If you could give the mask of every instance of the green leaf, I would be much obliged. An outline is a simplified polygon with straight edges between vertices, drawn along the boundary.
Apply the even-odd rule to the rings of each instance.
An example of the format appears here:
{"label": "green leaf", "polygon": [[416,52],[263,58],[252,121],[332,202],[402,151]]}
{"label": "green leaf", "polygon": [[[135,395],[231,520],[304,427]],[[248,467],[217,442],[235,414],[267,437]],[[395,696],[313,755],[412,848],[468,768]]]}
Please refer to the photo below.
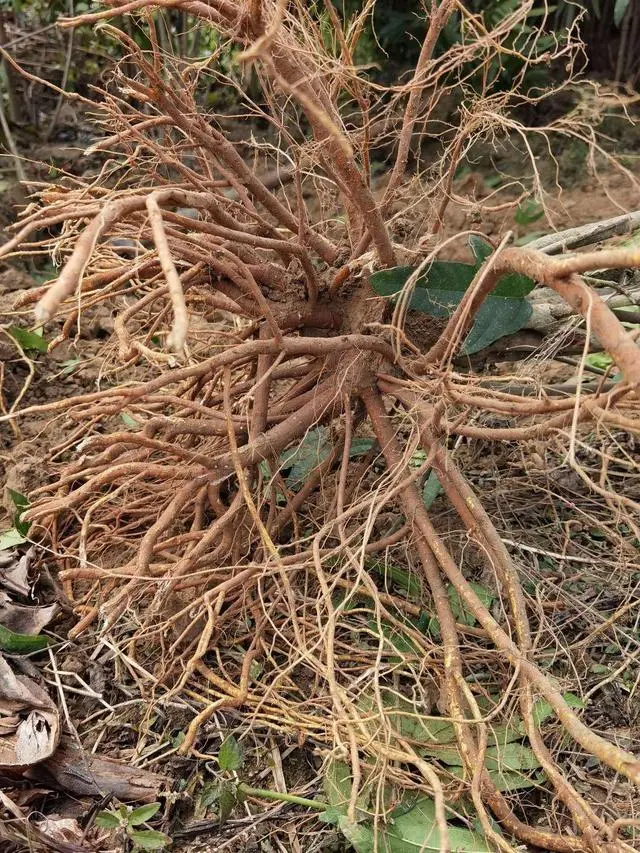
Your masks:
{"label": "green leaf", "polygon": [[344,814],[334,807],[332,806],[317,816],[321,822],[337,826]]}
{"label": "green leaf", "polygon": [[520,225],[527,225],[534,222],[544,215],[544,209],[535,199],[527,199],[520,204],[516,212],[515,217],[516,222]]}
{"label": "green leaf", "polygon": [[243,751],[242,747],[234,736],[230,734],[223,742],[220,748],[218,759],[220,770],[225,771],[235,771],[241,768],[243,761]]}
{"label": "green leaf", "polygon": [[9,496],[13,503],[16,510],[14,521],[16,531],[22,536],[26,536],[30,528],[30,523],[22,521],[22,513],[29,508],[30,504],[27,498],[22,494],[10,488],[6,488]]}
{"label": "green leaf", "polygon": [[17,326],[10,326],[7,330],[8,334],[16,340],[23,350],[28,351],[47,352],[48,348],[48,343],[41,334],[38,334]]}
{"label": "green leaf", "polygon": [[[518,742],[509,743],[487,747],[485,751],[485,766],[487,770],[497,772],[535,770],[539,769],[540,765],[535,755],[530,748]],[[464,760],[458,748],[452,746],[443,748],[427,747],[422,749],[425,754],[438,760],[447,765],[464,766]]]}
{"label": "green leaf", "polygon": [[391,581],[400,588],[406,591],[410,598],[419,598],[422,591],[422,585],[420,579],[416,574],[384,560],[374,560],[369,558],[365,558],[365,566],[368,571],[377,573],[384,579],[385,583]]}
{"label": "green leaf", "polygon": [[614,24],[619,28],[630,4],[630,0],[616,0],[614,8]]}
{"label": "green leaf", "polygon": [[495,251],[493,247],[479,236],[474,234],[469,237],[468,243],[478,267]]}
{"label": "green leaf", "polygon": [[61,376],[67,376],[71,375],[82,362],[81,358],[74,358],[62,362]]}
{"label": "green leaf", "polygon": [[[455,742],[456,737],[453,724],[448,720],[421,714],[419,708],[396,693],[389,690],[383,690],[381,694],[385,720],[392,732],[402,739],[412,741],[421,744],[447,744]],[[379,729],[379,722],[377,718],[378,706],[376,699],[370,695],[364,694],[359,698],[357,706],[363,717],[370,717],[370,721],[367,725],[373,733]]]}
{"label": "green leaf", "polygon": [[138,807],[129,813],[128,818],[128,822],[130,826],[136,826],[147,822],[156,814],[161,807],[161,803],[157,802]]}
{"label": "green leaf", "polygon": [[218,819],[220,824],[225,823],[233,812],[237,804],[236,785],[229,781],[225,781],[219,786],[217,799],[218,807]]}
{"label": "green leaf", "polygon": [[95,824],[99,827],[107,829],[113,829],[120,826],[120,819],[118,815],[109,811],[99,811],[95,818]]}
{"label": "green leaf", "polygon": [[[326,766],[323,787],[328,802],[332,810],[341,814],[346,814],[351,795],[352,778],[351,769],[346,763],[338,760],[331,760]],[[368,784],[359,791],[356,803],[357,809],[364,814],[369,804],[371,797],[371,788]],[[330,812],[329,818],[333,816],[334,812]]]}
{"label": "green leaf", "polygon": [[[358,853],[372,853],[376,849],[382,853],[428,853],[441,850],[440,832],[435,817],[435,806],[432,800],[427,797],[421,797],[416,800],[411,808],[406,811],[401,805],[394,813],[403,812],[394,818],[393,823],[378,829],[377,833],[368,825],[359,825],[349,824],[345,818],[340,823],[340,829]],[[492,849],[481,835],[448,823],[448,848],[459,853],[491,853]]]}
{"label": "green leaf", "polygon": [[137,429],[139,426],[138,422],[130,415],[123,411],[120,415],[121,420],[128,428],[133,429]]}
{"label": "green leaf", "polygon": [[316,468],[330,455],[331,449],[329,430],[324,425],[308,431],[299,445],[284,452],[280,457],[280,466],[282,470],[290,469],[285,481],[288,487],[293,491],[298,491],[312,472]]}
{"label": "green leaf", "polygon": [[43,650],[50,644],[51,640],[47,635],[32,635],[16,633],[12,631],[0,624],[0,650],[4,651],[11,654],[26,654]]}
{"label": "green leaf", "polygon": [[592,367],[603,370],[607,370],[613,363],[613,360],[609,354],[605,352],[597,352],[595,353],[591,353],[585,357],[585,363]]}
{"label": "green leaf", "polygon": [[[420,650],[409,635],[387,622],[383,621],[380,624],[382,632],[383,646],[390,650],[394,656],[389,658],[389,662],[401,662],[402,656],[409,655],[413,656],[421,654]],[[380,636],[378,622],[374,619],[368,621],[368,627],[376,639],[380,642]],[[396,657],[397,653],[401,657]]]}
{"label": "green leaf", "polygon": [[[544,782],[546,778],[545,774],[541,772],[533,773],[530,775],[516,771],[508,771],[504,772],[496,771],[489,771],[489,776],[494,783],[497,789],[502,792],[508,792],[536,787]],[[455,777],[461,779],[468,779],[469,778],[462,766],[453,766],[448,768],[450,773]]]}
{"label": "green leaf", "polygon": [[422,493],[422,499],[426,509],[430,509],[435,500],[444,492],[437,475],[436,472],[432,470],[424,485]]}
{"label": "green leaf", "polygon": [[11,549],[19,545],[23,544],[28,541],[23,534],[21,534],[15,527],[4,531],[0,532],[0,551]]}
{"label": "green leaf", "polygon": [[[473,325],[461,351],[469,355],[479,351],[505,335],[511,334],[522,328],[532,314],[532,306],[523,297],[533,289],[536,283],[524,276],[512,274],[501,278],[494,290],[483,302],[478,311]],[[435,316],[449,316],[456,308],[477,272],[477,266],[457,262],[435,261],[418,280],[409,304],[409,308]],[[413,272],[411,267],[398,267],[374,273],[370,279],[373,289],[382,296],[393,297],[400,292]]]}
{"label": "green leaf", "polygon": [[[471,626],[476,625],[476,620],[472,613],[468,610],[459,595],[457,591],[452,585],[448,585],[447,590],[452,612],[454,617],[458,623]],[[485,607],[490,607],[495,597],[494,593],[482,585],[470,581],[469,584]]]}
{"label": "green leaf", "polygon": [[358,458],[367,454],[371,450],[375,443],[375,442],[372,438],[364,437],[356,437],[352,439],[349,451],[349,458],[352,459]]}
{"label": "green leaf", "polygon": [[171,844],[172,840],[170,837],[161,832],[153,830],[133,830],[129,832],[129,837],[136,846],[144,850],[159,850]]}

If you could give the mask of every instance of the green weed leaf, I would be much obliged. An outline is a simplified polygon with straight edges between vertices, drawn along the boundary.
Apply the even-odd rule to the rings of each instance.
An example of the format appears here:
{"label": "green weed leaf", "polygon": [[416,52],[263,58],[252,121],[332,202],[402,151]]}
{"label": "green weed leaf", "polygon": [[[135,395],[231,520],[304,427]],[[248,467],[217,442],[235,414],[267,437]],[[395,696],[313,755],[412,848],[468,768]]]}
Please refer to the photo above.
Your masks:
{"label": "green weed leaf", "polygon": [[96,816],[94,822],[98,827],[108,829],[114,829],[120,826],[120,819],[118,815],[112,812],[106,811],[100,811]]}
{"label": "green weed leaf", "polygon": [[222,824],[226,822],[233,812],[237,803],[236,788],[234,784],[228,781],[224,781],[219,787],[217,800],[218,808],[218,815],[219,823]]}
{"label": "green weed leaf", "polygon": [[27,330],[18,326],[10,326],[7,330],[8,334],[13,337],[23,350],[28,351],[47,352],[48,348],[48,343],[41,334]]}
{"label": "green weed leaf", "polygon": [[432,470],[429,475],[422,490],[422,499],[426,509],[430,509],[435,500],[444,492],[437,475],[436,472]]}
{"label": "green weed leaf", "polygon": [[218,759],[219,768],[223,771],[236,771],[241,768],[243,761],[243,751],[242,747],[234,736],[230,734],[223,742],[220,748]]}
{"label": "green weed leaf", "polygon": [[136,826],[148,822],[158,811],[161,807],[161,803],[157,802],[138,807],[131,812],[128,817],[128,822],[130,826]]}
{"label": "green weed leaf", "polygon": [[[536,286],[532,280],[520,275],[507,275],[500,280],[492,293],[485,299],[476,315],[475,321],[460,352],[470,355],[483,349],[500,338],[517,331],[523,327],[532,314],[532,306],[524,297]],[[436,260],[418,280],[409,304],[409,308],[434,316],[450,316],[458,305],[477,272],[478,265]],[[400,292],[413,272],[412,267],[397,267],[372,274],[370,281],[373,288],[379,295],[393,298]]]}
{"label": "green weed leaf", "polygon": [[538,202],[533,199],[527,199],[519,205],[515,215],[515,219],[518,224],[524,226],[532,223],[536,221],[544,215],[544,209]]}
{"label": "green weed leaf", "polygon": [[14,527],[1,532],[0,533],[0,551],[11,549],[19,545],[23,544],[28,541],[23,534],[22,534]]}
{"label": "green weed leaf", "polygon": [[133,830],[129,832],[129,837],[135,846],[143,850],[160,850],[171,844],[172,840],[170,837],[161,832],[153,830]]}
{"label": "green weed leaf", "polygon": [[0,624],[0,650],[4,651],[11,654],[27,654],[43,650],[50,644],[51,640],[47,635],[32,635],[16,633],[8,629]]}
{"label": "green weed leaf", "polygon": [[[476,620],[472,613],[469,611],[456,590],[452,585],[448,585],[447,590],[452,612],[454,617],[458,623],[471,626],[476,625]],[[490,607],[495,597],[494,593],[482,585],[471,581],[469,584],[485,607]]]}
{"label": "green weed leaf", "polygon": [[298,491],[314,469],[327,459],[331,451],[331,445],[329,431],[326,427],[320,426],[308,432],[298,446],[284,452],[280,458],[280,466],[283,470],[290,469],[285,480],[288,487],[293,491]]}
{"label": "green weed leaf", "polygon": [[[376,849],[385,853],[428,853],[441,850],[441,839],[435,816],[435,806],[432,800],[427,797],[421,797],[413,801],[413,805],[408,809],[401,803],[395,812],[393,822],[375,832],[370,825],[351,824],[344,818],[340,823],[340,829],[357,853],[372,853]],[[480,834],[449,824],[447,825],[449,848],[460,853],[491,853],[491,849]]]}
{"label": "green weed leaf", "polygon": [[25,510],[29,508],[30,504],[26,496],[8,487],[7,490],[8,494],[14,505],[16,512],[15,511],[14,522],[16,531],[22,536],[26,536],[29,530],[30,526],[29,522],[22,521],[22,515]]}

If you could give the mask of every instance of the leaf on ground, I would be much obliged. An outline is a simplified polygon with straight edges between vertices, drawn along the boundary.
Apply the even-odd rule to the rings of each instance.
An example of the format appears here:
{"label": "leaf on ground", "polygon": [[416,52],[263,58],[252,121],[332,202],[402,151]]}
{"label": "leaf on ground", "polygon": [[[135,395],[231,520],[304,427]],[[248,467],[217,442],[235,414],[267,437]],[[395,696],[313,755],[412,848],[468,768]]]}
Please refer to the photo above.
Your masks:
{"label": "leaf on ground", "polygon": [[127,819],[130,826],[136,826],[147,822],[158,812],[161,807],[161,803],[157,802],[144,805],[134,809],[130,812]]}
{"label": "leaf on ground", "polygon": [[23,534],[22,534],[14,527],[0,532],[0,551],[11,549],[28,541]]}
{"label": "leaf on ground", "polygon": [[[544,773],[540,772],[534,772],[527,774],[516,771],[489,771],[489,775],[498,790],[505,793],[519,790],[523,790],[539,786],[545,781],[546,777]],[[468,780],[468,776],[465,772],[464,768],[460,766],[449,766],[449,772],[456,778]]]}
{"label": "leaf on ground", "polygon": [[[471,626],[475,625],[477,620],[469,610],[466,605],[460,597],[457,590],[452,585],[448,585],[447,590],[452,612],[454,617],[458,623]],[[474,582],[469,582],[469,584],[480,600],[484,607],[489,608],[495,599],[495,594],[485,586]]]}
{"label": "leaf on ground", "polygon": [[235,771],[241,768],[243,763],[243,749],[241,745],[233,735],[229,735],[223,742],[220,748],[218,759],[220,770],[225,771]]}
{"label": "leaf on ground", "polygon": [[[518,742],[509,743],[488,747],[485,752],[485,766],[487,770],[500,772],[509,771],[517,771],[536,770],[540,768],[540,764],[532,750],[528,747]],[[464,766],[464,760],[458,748],[453,746],[443,748],[427,747],[423,748],[423,752],[430,757],[436,758],[443,763],[452,766]]]}
{"label": "leaf on ground", "polygon": [[172,843],[172,839],[163,833],[153,830],[134,830],[129,833],[130,838],[136,846],[144,850],[160,850]]}
{"label": "leaf on ground", "polygon": [[[29,567],[35,551],[34,547],[29,548],[29,550],[19,558],[16,552],[8,553],[0,546],[0,587],[12,592],[25,596],[29,595],[30,589],[28,578]],[[3,534],[0,534],[1,539]]]}
{"label": "leaf on ground", "polygon": [[[497,339],[520,330],[532,314],[532,305],[524,298],[534,287],[536,282],[524,276],[510,274],[502,278],[489,296],[483,302],[476,315],[475,321],[461,350],[462,354],[472,354],[488,346]],[[449,316],[456,308],[476,274],[479,265],[445,261],[434,261],[426,272],[419,277],[409,303],[409,308],[435,316]],[[374,273],[370,279],[373,289],[382,296],[393,297],[400,292],[414,271],[411,267],[398,267]]]}
{"label": "leaf on ground", "polygon": [[41,335],[18,326],[10,326],[7,330],[8,334],[18,343],[23,350],[28,351],[47,352],[48,348],[48,343]]}
{"label": "leaf on ground", "polygon": [[422,499],[426,509],[430,509],[435,500],[443,493],[443,488],[441,485],[436,472],[432,470],[429,475],[424,485],[422,492]]}
{"label": "leaf on ground", "polygon": [[234,811],[238,801],[235,784],[229,781],[223,781],[219,786],[217,799],[218,811],[218,820],[220,824],[225,823]]}
{"label": "leaf on ground", "polygon": [[[340,823],[340,829],[357,853],[373,853],[374,849],[382,853],[430,853],[430,851],[441,851],[442,841],[435,815],[435,805],[429,797],[419,797],[409,810],[399,809],[402,813],[386,826],[379,826],[376,832],[370,825],[351,824],[344,818]],[[480,834],[447,823],[448,849],[462,853],[491,853],[492,849]]]}
{"label": "leaf on ground", "polygon": [[32,635],[17,633],[12,631],[0,624],[0,650],[12,654],[27,654],[41,651],[49,646],[51,639],[45,635]]}
{"label": "leaf on ground", "polygon": [[[428,699],[429,706],[420,707],[390,690],[383,690],[381,694],[384,718],[384,732],[386,737],[387,727],[399,738],[422,744],[447,744],[455,742],[455,731],[453,725],[449,720],[430,715],[433,705]],[[371,695],[363,694],[358,701],[358,709],[365,719],[365,725],[373,736],[377,730],[382,730],[379,707],[376,699]]]}
{"label": "leaf on ground", "polygon": [[[389,624],[388,622],[382,621],[379,628],[377,620],[373,619],[368,621],[368,627],[378,642],[382,641],[383,646],[395,653],[401,656],[408,655],[420,655],[420,649],[410,636],[394,625]],[[397,660],[399,663],[403,657],[395,658],[389,659],[392,661]],[[380,633],[381,628],[382,636]]]}
{"label": "leaf on ground", "polygon": [[103,810],[98,813],[95,818],[95,823],[98,827],[108,829],[116,829],[120,824],[120,819],[118,815],[112,812]]}
{"label": "leaf on ground", "polygon": [[349,451],[349,459],[355,459],[364,456],[374,447],[375,443],[374,439],[366,437],[356,437],[352,439]]}
{"label": "leaf on ground", "polygon": [[30,635],[38,634],[56,615],[58,608],[56,604],[41,607],[35,606],[31,607],[15,604],[8,599],[4,600],[0,597],[0,626],[17,634]]}
{"label": "leaf on ground", "polygon": [[30,504],[26,496],[8,487],[7,490],[8,494],[15,508],[14,521],[15,530],[22,536],[26,536],[30,527],[30,523],[22,520],[22,514],[29,508]]}
{"label": "leaf on ground", "polygon": [[406,592],[410,598],[417,599],[420,597],[422,590],[422,585],[418,576],[400,566],[390,563],[386,560],[379,560],[365,559],[365,565],[366,569],[379,575],[384,579],[385,583],[392,582],[398,587]]}
{"label": "leaf on ground", "polygon": [[314,469],[327,459],[331,452],[331,444],[329,430],[323,425],[307,432],[300,444],[284,452],[280,458],[280,466],[283,470],[290,469],[285,480],[288,487],[293,491],[298,491]]}
{"label": "leaf on ground", "polygon": [[[323,789],[330,807],[328,816],[325,818],[325,822],[334,822],[335,813],[345,814],[350,802],[352,783],[352,775],[351,768],[344,762],[337,760],[331,760],[326,764],[323,782]],[[358,793],[356,804],[358,812],[365,814],[371,798],[371,785],[365,785]],[[327,811],[322,813],[327,815]]]}
{"label": "leaf on ground", "polygon": [[18,720],[14,730],[0,738],[0,770],[26,767],[49,758],[55,751],[58,745],[60,732],[58,711],[48,694],[34,681],[22,675],[16,675],[4,658],[0,654],[0,717],[17,716]]}

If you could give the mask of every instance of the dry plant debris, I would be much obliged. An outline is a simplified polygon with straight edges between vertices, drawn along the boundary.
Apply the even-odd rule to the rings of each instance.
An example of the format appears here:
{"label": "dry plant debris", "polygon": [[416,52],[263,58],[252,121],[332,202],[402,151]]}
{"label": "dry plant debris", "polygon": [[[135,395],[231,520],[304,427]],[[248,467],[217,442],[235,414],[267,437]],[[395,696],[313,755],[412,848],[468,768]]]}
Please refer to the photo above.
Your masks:
{"label": "dry plant debris", "polygon": [[[604,574],[627,591],[638,571],[637,457],[631,448],[639,430],[640,351],[635,337],[583,276],[594,271],[640,267],[638,246],[559,255],[502,242],[480,267],[440,334],[421,351],[404,334],[405,315],[419,276],[452,246],[439,236],[449,203],[469,204],[480,218],[491,206],[466,201],[451,191],[457,166],[477,141],[505,134],[578,136],[590,145],[591,157],[636,178],[604,151],[584,110],[532,129],[517,122],[509,108],[532,101],[521,74],[508,93],[470,87],[468,67],[486,68],[527,11],[527,3],[490,31],[458,2],[433,3],[418,65],[409,81],[385,90],[356,68],[352,54],[370,6],[346,23],[327,1],[323,29],[308,3],[265,0],[132,0],[65,22],[66,27],[95,21],[130,51],[99,102],[107,137],[92,147],[110,155],[98,179],[41,187],[0,253],[51,252],[62,267],[56,280],[29,293],[17,308],[34,303],[37,322],[63,321],[52,347],[69,338],[93,310],[115,305],[115,346],[105,343],[105,355],[126,365],[146,363],[148,378],[36,407],[78,425],[71,440],[52,448],[55,480],[31,493],[30,532],[55,554],[64,591],[78,617],[71,639],[98,630],[121,654],[151,704],[183,696],[200,706],[178,750],[206,757],[208,723],[229,712],[255,732],[290,734],[324,748],[329,767],[344,767],[337,821],[357,850],[368,850],[403,801],[401,791],[418,791],[412,814],[435,827],[435,850],[455,849],[460,823],[474,815],[486,849],[510,850],[518,842],[553,851],[631,851],[634,821],[601,806],[569,771],[560,751],[599,779],[640,783],[640,762],[632,751],[585,722],[579,705],[566,691],[571,650],[555,644],[549,590],[523,585],[528,566],[517,546],[508,549],[482,491],[476,493],[458,460],[465,437],[487,448],[511,447],[528,460],[533,446],[544,470],[550,453],[610,515],[601,522],[618,537],[616,557]],[[558,397],[545,394],[532,371],[494,381],[460,370],[455,360],[484,300],[512,273],[553,289],[585,324],[585,356],[594,337],[620,373]],[[181,8],[240,48],[239,63],[260,82],[260,100],[254,100],[210,58],[200,64],[162,55],[151,8]],[[230,141],[223,121],[198,107],[197,86],[203,79],[237,88],[248,117],[266,120],[276,141]],[[444,154],[405,181],[411,146],[446,94],[463,92],[462,124],[443,128]],[[377,296],[369,281],[372,271],[408,263],[415,268],[395,305]],[[370,152],[385,139],[396,144],[389,182],[381,200],[370,187]],[[543,785],[552,795],[544,820],[529,821],[514,791]],[[408,217],[417,191],[432,213],[409,241],[395,239],[397,223]],[[523,67],[560,58],[571,69],[580,48],[571,32],[545,57],[522,52]],[[436,58],[437,37],[453,14],[464,16],[468,38]],[[146,52],[108,20],[133,13],[146,23],[151,49]],[[439,482],[464,542],[436,523],[433,485]],[[288,196],[259,178],[267,164],[283,170],[294,185]],[[528,546],[572,571],[569,540],[562,546]],[[548,197],[532,156],[533,190],[544,205]],[[26,417],[36,409],[15,407],[2,420]],[[542,721],[557,720],[550,736]]]}

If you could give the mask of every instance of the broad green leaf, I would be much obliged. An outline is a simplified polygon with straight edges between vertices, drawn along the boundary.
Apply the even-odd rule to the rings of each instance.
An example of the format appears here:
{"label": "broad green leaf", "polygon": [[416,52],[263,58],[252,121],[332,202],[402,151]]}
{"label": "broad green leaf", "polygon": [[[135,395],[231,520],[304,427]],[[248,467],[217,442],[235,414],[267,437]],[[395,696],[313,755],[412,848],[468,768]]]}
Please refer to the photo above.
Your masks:
{"label": "broad green leaf", "polygon": [[630,0],[616,0],[614,8],[614,22],[617,27],[620,26],[630,4]]}
{"label": "broad green leaf", "polygon": [[468,243],[476,262],[477,266],[479,266],[493,253],[494,249],[490,244],[477,235],[474,234],[469,237]]}
{"label": "broad green leaf", "polygon": [[[378,853],[428,853],[441,850],[441,839],[435,816],[435,806],[432,800],[427,797],[419,797],[410,810],[399,809],[402,813],[395,817],[392,823],[378,829],[377,833],[368,825],[350,824],[344,818],[340,823],[340,829],[358,853],[372,853],[377,849]],[[448,835],[449,849],[458,853],[491,853],[492,849],[481,835],[448,823]]]}
{"label": "broad green leaf", "polygon": [[605,352],[595,352],[597,353],[592,353],[586,356],[585,363],[592,367],[603,370],[607,370],[613,363],[613,360],[609,354]]}
{"label": "broad green leaf", "polygon": [[157,802],[138,807],[131,812],[128,817],[128,822],[130,826],[136,826],[147,822],[156,814],[161,807],[161,803]]}
{"label": "broad green leaf", "polygon": [[[382,636],[384,641],[384,646],[388,647],[394,652],[401,656],[406,655],[411,655],[413,656],[421,654],[419,647],[413,641],[410,636],[387,622],[381,621]],[[379,628],[376,619],[368,620],[368,626],[370,630],[378,640],[380,639]],[[395,656],[389,659],[393,662],[399,662],[403,657],[397,658]]]}
{"label": "broad green leaf", "polygon": [[349,458],[352,459],[358,458],[367,454],[371,450],[375,443],[374,439],[366,437],[356,437],[352,439],[349,451]]}
{"label": "broad green leaf", "polygon": [[[532,306],[524,297],[536,284],[525,276],[509,275],[501,279],[492,293],[482,303],[461,352],[469,355],[479,351],[505,335],[511,334],[522,328],[532,314]],[[477,272],[477,266],[457,262],[435,261],[418,280],[409,303],[409,308],[435,316],[449,316],[456,308]],[[413,272],[411,267],[399,267],[374,273],[370,279],[373,289],[382,296],[393,297],[400,292]]]}
{"label": "broad green leaf", "polygon": [[26,654],[43,650],[50,644],[51,640],[47,635],[33,635],[16,633],[8,629],[0,624],[0,650],[4,651],[11,654]]}
{"label": "broad green leaf", "polygon": [[516,222],[520,225],[527,225],[534,222],[544,215],[544,209],[538,202],[533,199],[527,199],[519,205],[515,215]]}
{"label": "broad green leaf", "polygon": [[118,815],[112,812],[106,811],[99,811],[95,818],[95,824],[99,827],[107,829],[113,829],[120,826],[120,819]]}
{"label": "broad green leaf", "polygon": [[[448,744],[456,741],[454,726],[449,720],[430,716],[426,712],[423,716],[416,706],[393,691],[383,690],[381,696],[385,720],[391,731],[397,734],[400,738],[422,744]],[[364,694],[358,700],[358,709],[365,718],[369,717],[366,723],[367,728],[373,733],[379,729],[378,715],[379,711],[377,703],[373,696]]]}
{"label": "broad green leaf", "polygon": [[10,326],[7,330],[8,334],[16,340],[23,350],[28,351],[47,352],[48,348],[48,342],[39,334],[17,326]]}
{"label": "broad green leaf", "polygon": [[[533,772],[527,774],[516,771],[489,771],[489,775],[498,790],[502,792],[508,792],[527,789],[538,786],[546,780],[545,774],[541,772]],[[462,766],[452,766],[448,768],[450,773],[455,777],[461,779],[470,779]]]}
{"label": "broad green leaf", "polygon": [[233,812],[237,804],[236,789],[235,784],[229,781],[223,781],[219,787],[217,800],[218,806],[218,819],[220,824],[225,823]]}
{"label": "broad green leaf", "polygon": [[[535,770],[539,769],[540,765],[535,755],[530,748],[518,742],[513,742],[505,744],[487,747],[485,754],[485,766],[487,770],[496,772]],[[427,755],[437,759],[443,763],[454,766],[464,766],[464,760],[458,748],[453,746],[447,747],[424,747],[423,752]]]}
{"label": "broad green leaf", "polygon": [[220,770],[225,771],[235,771],[241,768],[243,761],[243,748],[234,736],[230,734],[223,742],[220,748],[218,759]]}
{"label": "broad green leaf", "polygon": [[135,846],[143,850],[160,850],[172,843],[172,839],[168,836],[161,832],[153,830],[133,830],[129,832],[129,837]]}
{"label": "broad green leaf", "polygon": [[[344,762],[337,760],[330,760],[326,766],[323,782],[323,788],[328,802],[331,808],[329,818],[335,816],[334,811],[345,815],[350,801],[352,784],[352,775],[351,768]],[[356,805],[359,812],[364,813],[368,806],[371,798],[371,785],[365,785],[358,793]]]}
{"label": "broad green leaf", "polygon": [[318,818],[321,822],[337,826],[344,814],[334,806],[331,806],[327,809],[318,815]]}
{"label": "broad green leaf", "polygon": [[298,446],[284,452],[280,458],[280,466],[283,470],[290,469],[285,481],[288,487],[293,491],[298,491],[313,470],[319,466],[330,455],[331,449],[329,430],[323,425],[308,432]]}
{"label": "broad green leaf", "polygon": [[424,485],[422,492],[422,499],[426,509],[430,509],[435,500],[443,493],[443,489],[438,478],[436,472],[432,470],[429,475]]}
{"label": "broad green leaf", "polygon": [[388,562],[387,560],[379,560],[365,559],[365,566],[368,571],[378,574],[388,583],[390,580],[400,588],[406,591],[410,598],[419,598],[422,591],[422,585],[419,578],[416,574],[401,567]]}
{"label": "broad green leaf", "polygon": [[14,527],[4,531],[0,532],[0,551],[11,549],[21,544],[23,544],[27,541],[26,537],[22,534]]}
{"label": "broad green leaf", "polygon": [[15,528],[20,535],[26,536],[30,528],[30,523],[28,522],[22,521],[22,513],[29,508],[30,504],[27,498],[22,494],[10,488],[6,488],[16,510],[14,520]]}
{"label": "broad green leaf", "polygon": [[139,426],[138,422],[130,415],[123,411],[120,415],[121,420],[128,428],[133,429],[137,429]]}
{"label": "broad green leaf", "polygon": [[[452,585],[448,585],[447,590],[452,612],[454,617],[458,623],[471,626],[476,625],[476,620],[472,613],[469,611],[456,590]],[[485,607],[490,607],[495,597],[494,593],[482,585],[471,581],[469,584]]]}

